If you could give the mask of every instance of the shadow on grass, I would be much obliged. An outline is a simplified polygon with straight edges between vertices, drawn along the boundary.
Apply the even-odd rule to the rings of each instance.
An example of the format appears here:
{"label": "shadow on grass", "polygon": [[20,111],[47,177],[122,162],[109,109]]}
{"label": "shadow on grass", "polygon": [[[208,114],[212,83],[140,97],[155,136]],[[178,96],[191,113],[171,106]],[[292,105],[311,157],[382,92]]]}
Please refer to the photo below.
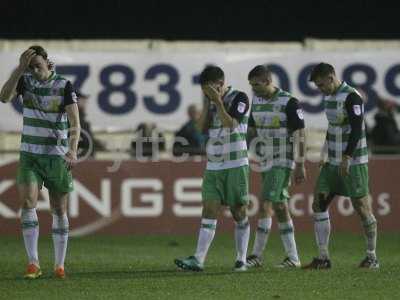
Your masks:
{"label": "shadow on grass", "polygon": [[[248,274],[259,273],[255,270],[251,270],[246,272],[224,271],[213,271],[215,270],[197,272],[189,271],[184,271],[176,269],[164,269],[160,270],[118,270],[96,271],[87,271],[67,273],[67,278],[64,280],[87,279],[94,279],[98,280],[107,279],[133,279],[131,280],[149,278],[155,279],[158,278],[185,277],[214,277],[221,276],[238,275],[242,276]],[[25,279],[21,276],[5,278],[0,278],[0,282],[13,282],[18,281],[22,282],[50,280],[59,281],[63,281],[56,278],[50,272],[49,274],[45,274],[39,278],[34,280],[30,279]]]}
{"label": "shadow on grass", "polygon": [[155,278],[188,277],[208,277],[236,275],[242,275],[254,273],[255,272],[243,272],[239,273],[234,271],[212,271],[214,270],[197,272],[189,271],[185,271],[174,269],[165,269],[163,270],[143,270],[121,271],[99,272],[78,272],[71,274],[70,278],[77,278],[81,279],[85,278],[108,279],[132,279]]}

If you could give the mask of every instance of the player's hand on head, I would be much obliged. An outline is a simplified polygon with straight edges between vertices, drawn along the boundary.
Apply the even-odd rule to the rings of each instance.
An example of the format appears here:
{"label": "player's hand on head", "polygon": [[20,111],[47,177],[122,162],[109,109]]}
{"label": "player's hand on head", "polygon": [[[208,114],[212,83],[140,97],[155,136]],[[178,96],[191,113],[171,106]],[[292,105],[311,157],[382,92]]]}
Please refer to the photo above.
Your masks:
{"label": "player's hand on head", "polygon": [[23,70],[27,70],[32,59],[36,54],[35,50],[31,49],[28,49],[21,54],[19,62],[20,62],[19,67],[23,69]]}

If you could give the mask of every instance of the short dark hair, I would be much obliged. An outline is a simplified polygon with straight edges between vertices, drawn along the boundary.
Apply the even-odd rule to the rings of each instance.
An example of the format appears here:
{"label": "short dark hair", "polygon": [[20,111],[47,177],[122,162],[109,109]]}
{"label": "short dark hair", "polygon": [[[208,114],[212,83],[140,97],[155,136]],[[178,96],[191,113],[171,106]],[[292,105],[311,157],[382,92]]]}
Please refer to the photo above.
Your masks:
{"label": "short dark hair", "polygon": [[249,72],[248,76],[248,80],[249,80],[256,77],[265,79],[266,80],[272,80],[272,74],[269,68],[265,65],[257,65]]}
{"label": "short dark hair", "polygon": [[333,66],[327,63],[325,63],[321,62],[313,68],[311,72],[309,81],[314,81],[318,78],[325,77],[332,74],[335,75],[335,70]]}
{"label": "short dark hair", "polygon": [[42,46],[38,45],[32,45],[34,46],[30,46],[29,49],[31,49],[35,51],[35,54],[41,56],[46,60],[48,59],[48,55],[46,51]]}
{"label": "short dark hair", "polygon": [[204,70],[201,72],[200,77],[200,84],[203,85],[212,82],[216,82],[220,80],[224,81],[224,73],[222,69],[220,67],[216,66],[208,65],[210,66],[206,66]]}

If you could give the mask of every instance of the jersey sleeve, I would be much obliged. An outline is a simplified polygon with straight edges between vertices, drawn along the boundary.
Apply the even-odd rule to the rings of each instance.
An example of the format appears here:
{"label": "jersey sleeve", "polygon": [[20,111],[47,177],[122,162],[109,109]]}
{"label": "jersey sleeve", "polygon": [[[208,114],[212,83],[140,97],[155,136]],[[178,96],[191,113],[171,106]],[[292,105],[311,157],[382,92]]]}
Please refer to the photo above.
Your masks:
{"label": "jersey sleeve", "polygon": [[299,129],[301,129],[305,128],[304,116],[298,100],[295,98],[291,98],[288,102],[286,106],[287,124],[288,129],[293,132]]}
{"label": "jersey sleeve", "polygon": [[232,101],[231,107],[230,108],[228,112],[231,117],[239,121],[240,122],[246,114],[249,108],[249,100],[246,94],[242,92],[239,92]]}
{"label": "jersey sleeve", "polygon": [[256,127],[255,121],[253,115],[251,111],[248,123],[249,128],[250,127]]}
{"label": "jersey sleeve", "polygon": [[78,102],[76,93],[74,90],[70,81],[68,81],[64,89],[64,106],[67,106]]}
{"label": "jersey sleeve", "polygon": [[25,88],[24,80],[24,76],[21,76],[19,80],[18,81],[16,89],[17,96],[23,96]]}
{"label": "jersey sleeve", "polygon": [[350,93],[347,97],[345,101],[345,108],[347,112],[351,129],[349,137],[347,146],[344,152],[344,155],[352,156],[354,152],[361,137],[362,131],[362,126],[364,115],[363,101],[360,96],[356,93]]}

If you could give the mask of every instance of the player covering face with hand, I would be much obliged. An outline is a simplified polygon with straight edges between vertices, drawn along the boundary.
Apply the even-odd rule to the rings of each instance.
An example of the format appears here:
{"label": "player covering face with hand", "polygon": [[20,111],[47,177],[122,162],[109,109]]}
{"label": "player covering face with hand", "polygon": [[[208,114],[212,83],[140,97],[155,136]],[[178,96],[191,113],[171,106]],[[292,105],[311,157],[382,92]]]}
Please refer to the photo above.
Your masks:
{"label": "player covering face with hand", "polygon": [[225,85],[224,72],[218,66],[209,66],[204,69],[200,76],[200,81],[205,100],[203,110],[197,126],[208,133],[208,140],[206,149],[207,155],[207,166],[203,176],[202,193],[203,209],[199,235],[195,254],[184,259],[176,259],[175,263],[179,268],[184,270],[199,271],[203,270],[206,256],[214,237],[217,224],[217,218],[222,206],[228,206],[235,222],[235,231],[234,235],[237,254],[233,270],[240,271],[246,271],[246,258],[250,229],[246,210],[248,203],[248,188],[249,164],[248,160],[246,139],[249,110],[249,101],[246,94]]}

